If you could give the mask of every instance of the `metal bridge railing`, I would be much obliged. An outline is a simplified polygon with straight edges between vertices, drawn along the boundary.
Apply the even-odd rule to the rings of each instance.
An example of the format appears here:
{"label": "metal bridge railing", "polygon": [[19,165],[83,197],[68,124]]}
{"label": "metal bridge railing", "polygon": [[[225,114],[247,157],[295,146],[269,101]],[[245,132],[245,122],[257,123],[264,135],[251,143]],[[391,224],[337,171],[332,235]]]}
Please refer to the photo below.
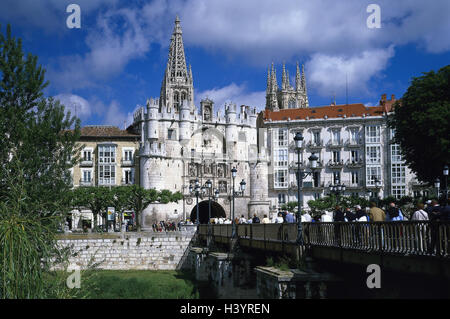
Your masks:
{"label": "metal bridge railing", "polygon": [[[303,223],[303,238],[305,245],[333,247],[366,251],[400,254],[450,256],[450,222],[410,221],[397,221],[395,222],[337,222]],[[282,223],[284,224],[240,224],[236,225],[237,234],[238,238],[253,240],[289,243],[295,243],[297,238],[297,224]],[[208,228],[212,237],[231,238],[232,230],[232,224],[219,225],[199,225],[199,235],[208,236]]]}

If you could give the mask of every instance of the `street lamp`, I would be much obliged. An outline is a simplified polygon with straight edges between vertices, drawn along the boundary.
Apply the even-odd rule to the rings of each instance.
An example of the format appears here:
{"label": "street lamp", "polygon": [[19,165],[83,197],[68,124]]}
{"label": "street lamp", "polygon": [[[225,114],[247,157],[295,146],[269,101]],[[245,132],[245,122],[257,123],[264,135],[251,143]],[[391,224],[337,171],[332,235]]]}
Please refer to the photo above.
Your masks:
{"label": "street lamp", "polygon": [[375,190],[376,196],[377,206],[379,206],[379,192],[381,188],[381,181],[377,178],[375,178]]}
{"label": "street lamp", "polygon": [[199,222],[199,210],[198,199],[200,195],[200,187],[198,179],[195,180],[195,185],[194,190],[196,198],[196,223],[198,226]]}
{"label": "street lamp", "polygon": [[444,180],[445,184],[444,183],[445,189],[445,194],[446,206],[448,203],[448,181],[447,181],[449,173],[449,169],[448,165],[445,165],[443,169]]}
{"label": "street lamp", "polygon": [[437,190],[437,197],[439,201],[439,195],[440,183],[440,179],[438,178],[437,177],[434,183],[434,185]]}
{"label": "street lamp", "polygon": [[318,157],[313,153],[308,159],[311,164],[311,171],[307,172],[302,170],[300,163],[301,151],[303,144],[303,137],[301,132],[297,132],[294,138],[295,145],[298,155],[298,170],[297,177],[298,199],[297,225],[298,230],[297,237],[297,243],[301,245],[303,244],[302,229],[301,215],[302,203],[301,194],[302,182],[307,176],[312,174],[314,169],[317,167],[317,163]]}
{"label": "street lamp", "polygon": [[340,181],[336,181],[339,183],[335,184],[330,184],[329,186],[330,192],[336,194],[339,202],[339,197],[342,192],[343,195],[346,189],[346,185],[342,183],[341,185],[339,182]]}
{"label": "street lamp", "polygon": [[208,191],[208,202],[209,206],[208,215],[208,224],[210,224],[211,216],[211,191],[212,183],[210,179],[208,179],[205,184]]}
{"label": "street lamp", "polygon": [[235,212],[235,197],[238,196],[244,196],[244,194],[246,187],[246,183],[243,178],[240,184],[240,191],[235,191],[235,179],[237,174],[237,170],[234,166],[231,170],[233,180],[232,193],[232,238],[235,238],[236,234]]}

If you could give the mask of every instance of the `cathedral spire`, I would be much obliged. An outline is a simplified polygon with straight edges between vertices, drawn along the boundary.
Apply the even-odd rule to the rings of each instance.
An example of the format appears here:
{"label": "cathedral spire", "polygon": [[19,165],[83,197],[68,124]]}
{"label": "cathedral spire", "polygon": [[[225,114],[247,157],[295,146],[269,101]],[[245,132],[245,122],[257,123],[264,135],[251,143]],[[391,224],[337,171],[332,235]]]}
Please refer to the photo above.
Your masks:
{"label": "cathedral spire", "polygon": [[283,63],[282,76],[282,90],[286,90],[288,89],[287,84],[287,78],[286,74],[285,63]]}
{"label": "cathedral spire", "polygon": [[295,83],[296,87],[296,91],[300,91],[301,89],[301,75],[298,61],[296,67],[296,81]]}
{"label": "cathedral spire", "polygon": [[192,72],[191,67],[187,68],[182,35],[182,30],[179,17],[177,15],[174,22],[174,27],[170,44],[167,64],[160,94],[160,109],[170,114],[173,110],[176,113],[180,111],[181,104],[186,100],[193,113],[194,107],[194,94]]}
{"label": "cathedral spire", "polygon": [[268,66],[267,75],[267,83],[266,92],[268,95],[271,91],[271,79],[270,66]]}
{"label": "cathedral spire", "polygon": [[274,68],[273,61],[272,63],[272,76],[271,74],[272,80],[272,84],[271,82],[272,87],[271,88],[273,92],[276,92],[278,89],[277,79],[276,74],[276,70]]}
{"label": "cathedral spire", "polygon": [[183,41],[182,36],[182,31],[179,18],[180,17],[176,16],[174,29],[172,35],[167,66],[168,75],[172,83],[181,78],[186,79],[188,75],[187,70],[185,56]]}

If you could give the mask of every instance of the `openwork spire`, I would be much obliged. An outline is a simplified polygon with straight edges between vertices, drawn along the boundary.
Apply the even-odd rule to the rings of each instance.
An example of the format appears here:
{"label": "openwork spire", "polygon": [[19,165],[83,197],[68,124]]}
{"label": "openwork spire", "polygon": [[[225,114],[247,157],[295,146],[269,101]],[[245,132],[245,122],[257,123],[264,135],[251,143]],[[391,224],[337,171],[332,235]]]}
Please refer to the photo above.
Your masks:
{"label": "openwork spire", "polygon": [[173,83],[180,79],[186,81],[188,77],[183,41],[182,36],[182,31],[178,15],[175,20],[175,24],[172,36],[169,50],[169,54],[167,66],[167,74],[169,78],[169,82]]}

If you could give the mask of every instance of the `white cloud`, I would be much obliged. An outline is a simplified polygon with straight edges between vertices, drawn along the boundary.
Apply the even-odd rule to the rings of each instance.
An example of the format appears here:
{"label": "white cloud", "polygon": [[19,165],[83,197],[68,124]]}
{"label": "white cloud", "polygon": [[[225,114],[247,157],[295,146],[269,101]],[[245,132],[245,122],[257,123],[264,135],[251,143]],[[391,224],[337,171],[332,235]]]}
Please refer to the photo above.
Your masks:
{"label": "white cloud", "polygon": [[345,95],[346,89],[346,84],[348,84],[348,92],[360,92],[369,93],[367,85],[368,81],[374,77],[379,75],[386,67],[389,60],[394,54],[394,49],[392,46],[387,49],[382,49],[369,51],[365,51],[360,54],[349,56],[342,56],[319,54],[313,54],[311,59],[306,65],[308,77],[308,86],[324,96]]}
{"label": "white cloud", "polygon": [[55,100],[59,100],[61,104],[65,106],[65,111],[70,111],[72,116],[76,116],[83,120],[89,118],[92,114],[91,105],[87,100],[80,96],[72,94],[61,94],[54,96]]}
{"label": "white cloud", "polygon": [[65,89],[75,89],[98,86],[99,81],[103,81],[120,74],[129,61],[135,58],[143,57],[149,51],[151,39],[145,33],[144,26],[139,19],[138,15],[138,11],[127,9],[120,9],[116,10],[110,10],[105,13],[100,14],[97,19],[96,29],[86,37],[86,41],[89,51],[84,55],[77,55],[60,57],[58,61],[58,68],[52,67],[49,68],[49,76],[53,84],[57,87]]}
{"label": "white cloud", "polygon": [[219,88],[215,88],[197,93],[196,98],[195,104],[199,105],[201,99],[208,98],[214,101],[216,111],[223,109],[225,102],[233,102],[238,106],[243,105],[247,105],[252,107],[256,107],[259,111],[265,108],[265,91],[249,92],[245,84],[239,85],[232,83],[224,87]]}

